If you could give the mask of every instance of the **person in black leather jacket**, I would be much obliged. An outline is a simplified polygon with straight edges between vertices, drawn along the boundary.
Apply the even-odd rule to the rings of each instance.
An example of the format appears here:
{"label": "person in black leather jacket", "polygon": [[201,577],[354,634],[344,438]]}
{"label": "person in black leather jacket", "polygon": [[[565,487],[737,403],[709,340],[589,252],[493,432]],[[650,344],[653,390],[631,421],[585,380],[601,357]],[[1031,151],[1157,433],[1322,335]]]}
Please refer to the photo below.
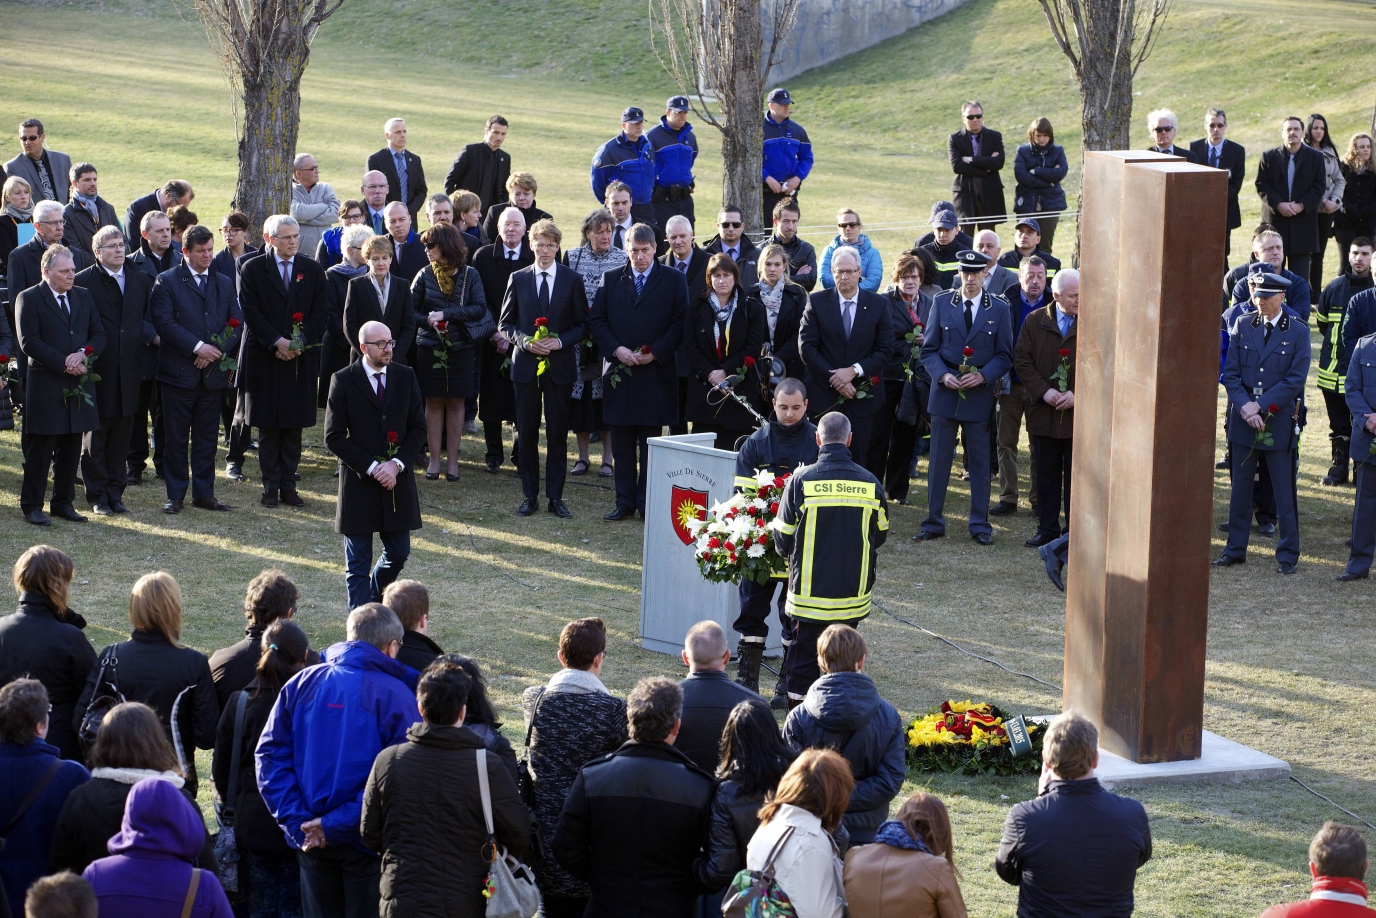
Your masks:
{"label": "person in black leather jacket", "polygon": [[824,674],[809,689],[802,704],[791,711],[782,730],[784,739],[798,749],[833,748],[849,761],[856,783],[843,820],[852,844],[872,843],[878,826],[888,818],[889,805],[901,788],[905,773],[903,722],[895,708],[880,697],[872,680],[862,672],[868,649],[859,632],[847,625],[830,625],[817,641],[818,662]]}

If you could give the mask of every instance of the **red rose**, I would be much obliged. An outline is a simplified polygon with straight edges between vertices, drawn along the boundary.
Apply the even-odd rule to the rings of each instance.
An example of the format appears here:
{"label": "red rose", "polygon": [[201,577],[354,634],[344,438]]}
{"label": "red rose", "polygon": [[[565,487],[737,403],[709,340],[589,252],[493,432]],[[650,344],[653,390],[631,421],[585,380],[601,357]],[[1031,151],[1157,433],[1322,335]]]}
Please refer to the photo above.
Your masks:
{"label": "red rose", "polygon": [[442,333],[446,332],[447,328],[447,320],[441,320],[436,323],[436,330]]}
{"label": "red rose", "polygon": [[[1270,404],[1268,408],[1269,413],[1273,414],[1278,413],[1279,409],[1275,404]],[[88,353],[90,352],[88,347]]]}
{"label": "red rose", "polygon": [[92,346],[88,345],[83,347],[83,351],[85,355],[90,356],[94,354],[94,350]]}
{"label": "red rose", "polygon": [[293,322],[298,323],[302,322],[304,319],[304,315],[300,312],[295,312],[292,316]]}
{"label": "red rose", "polygon": [[8,363],[10,359],[8,355],[4,354],[0,354],[0,367]]}
{"label": "red rose", "polygon": [[786,476],[776,476],[773,483],[774,487],[782,489],[786,481]]}
{"label": "red rose", "polygon": [[974,355],[974,351],[972,347],[966,346],[963,350],[963,355],[968,358]]}
{"label": "red rose", "polygon": [[768,542],[768,536],[763,534],[757,539],[757,544],[761,546],[765,546]]}
{"label": "red rose", "polygon": [[651,354],[651,349],[649,345],[642,345],[639,351],[642,355],[647,355]]}
{"label": "red rose", "polygon": [[744,359],[744,366],[748,368],[754,367],[756,362],[754,358],[750,356],[746,356]]}
{"label": "red rose", "polygon": [[1058,351],[1060,357],[1065,358],[1070,355],[1070,350],[1066,348],[1063,348]]}
{"label": "red rose", "polygon": [[770,514],[778,514],[779,504],[776,500],[770,504],[769,509]]}
{"label": "red rose", "polygon": [[240,327],[242,323],[236,318],[231,317],[227,321],[227,326],[230,328],[236,328]]}
{"label": "red rose", "polygon": [[707,547],[711,549],[716,549],[721,547],[721,543],[720,539],[716,537],[711,537],[707,543]]}
{"label": "red rose", "polygon": [[536,328],[546,327],[548,323],[546,317],[540,317],[535,319],[534,324]]}
{"label": "red rose", "polygon": [[734,553],[736,549],[734,543],[730,541],[726,541],[724,548],[729,552]]}
{"label": "red rose", "polygon": [[395,431],[389,431],[387,434],[387,442],[390,444],[394,444],[398,443],[399,439],[399,434]]}
{"label": "red rose", "polygon": [[304,275],[300,273],[298,273],[295,277],[295,281],[300,281],[304,279]]}
{"label": "red rose", "polygon": [[879,385],[881,381],[880,377],[878,375],[874,375],[870,377],[870,383],[875,386]]}

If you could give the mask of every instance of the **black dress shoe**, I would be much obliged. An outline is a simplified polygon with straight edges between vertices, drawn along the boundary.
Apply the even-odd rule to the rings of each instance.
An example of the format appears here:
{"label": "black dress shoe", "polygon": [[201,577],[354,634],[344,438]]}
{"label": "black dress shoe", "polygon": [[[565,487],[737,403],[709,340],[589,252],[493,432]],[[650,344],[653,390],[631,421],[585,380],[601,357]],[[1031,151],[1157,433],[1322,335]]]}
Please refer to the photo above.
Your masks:
{"label": "black dress shoe", "polygon": [[550,499],[548,503],[548,511],[560,518],[565,519],[570,519],[574,516],[562,499]]}
{"label": "black dress shoe", "polygon": [[1065,587],[1062,576],[1062,566],[1054,551],[1045,545],[1039,547],[1039,553],[1044,562],[1047,575],[1060,591],[1065,592]]}
{"label": "black dress shoe", "polygon": [[260,504],[266,507],[277,507],[279,503],[278,491],[265,491],[260,498]]}
{"label": "black dress shoe", "polygon": [[994,541],[992,534],[980,532],[971,535],[972,540],[981,545],[986,546],[991,546]]}
{"label": "black dress shoe", "polygon": [[1038,534],[1025,542],[1025,547],[1034,548],[1038,548],[1056,540],[1058,536],[1047,536],[1042,534]]}
{"label": "black dress shoe", "polygon": [[519,516],[526,517],[533,515],[536,511],[537,502],[534,498],[526,497],[517,512]]}
{"label": "black dress shoe", "polygon": [[51,515],[73,522],[87,522],[89,518],[79,513],[70,505],[59,507],[55,507],[51,508]]}
{"label": "black dress shoe", "polygon": [[1356,572],[1346,571],[1342,574],[1338,575],[1335,579],[1341,582],[1350,582],[1369,579],[1369,572]]}
{"label": "black dress shoe", "polygon": [[47,526],[51,525],[51,520],[43,511],[35,509],[24,514],[26,521],[32,524],[40,526]]}
{"label": "black dress shoe", "polygon": [[603,517],[604,521],[612,522],[625,520],[633,517],[635,513],[635,509],[618,506]]}
{"label": "black dress shoe", "polygon": [[1229,468],[1229,461],[1226,455],[1217,461],[1214,466],[1214,470],[1225,470]]}
{"label": "black dress shoe", "polygon": [[1224,555],[1212,561],[1210,566],[1219,567],[1226,567],[1235,565],[1246,564],[1246,558],[1237,558],[1230,556]]}
{"label": "black dress shoe", "polygon": [[283,489],[280,493],[280,503],[295,507],[300,507],[305,505],[305,501],[301,498],[296,490],[287,490]]}
{"label": "black dress shoe", "polygon": [[1283,575],[1290,575],[1296,573],[1296,564],[1293,562],[1278,562],[1276,570]]}
{"label": "black dress shoe", "polygon": [[491,474],[497,474],[500,470],[500,460],[487,459],[485,465],[485,470]]}
{"label": "black dress shoe", "polygon": [[245,481],[246,477],[242,470],[242,466],[237,463],[229,463],[226,467],[226,477],[231,480],[240,481]]}
{"label": "black dress shoe", "polygon": [[1257,529],[1258,534],[1265,536],[1271,536],[1276,534],[1277,528],[1275,523],[1266,522],[1258,524]]}
{"label": "black dress shoe", "polygon": [[111,499],[108,504],[115,514],[126,514],[130,512],[128,508],[118,499]]}
{"label": "black dress shoe", "polygon": [[988,516],[1004,516],[1016,514],[1018,508],[1016,503],[1006,502],[1001,501],[994,507],[988,510]]}
{"label": "black dress shoe", "polygon": [[940,532],[936,532],[923,530],[912,537],[912,541],[917,542],[923,542],[943,538],[945,534]]}
{"label": "black dress shoe", "polygon": [[451,483],[456,482],[460,480],[460,475],[457,473],[452,474],[446,473],[445,478],[446,481]]}
{"label": "black dress shoe", "polygon": [[114,511],[106,501],[97,501],[92,506],[92,511],[95,515],[106,516],[113,515]]}
{"label": "black dress shoe", "polygon": [[1222,532],[1229,532],[1229,522],[1226,520],[1223,521],[1218,524],[1218,530]]}
{"label": "black dress shoe", "polygon": [[164,512],[168,514],[179,514],[182,510],[185,502],[181,499],[169,499],[164,506]]}
{"label": "black dress shoe", "polygon": [[126,478],[126,486],[137,486],[142,484],[142,471],[130,471]]}
{"label": "black dress shoe", "polygon": [[425,474],[425,479],[429,481],[433,481],[438,480],[440,473],[438,472],[434,472],[432,473],[427,471]]}
{"label": "black dress shoe", "polygon": [[193,500],[193,506],[201,509],[213,511],[229,511],[232,509],[230,505],[225,504],[214,498],[200,498]]}

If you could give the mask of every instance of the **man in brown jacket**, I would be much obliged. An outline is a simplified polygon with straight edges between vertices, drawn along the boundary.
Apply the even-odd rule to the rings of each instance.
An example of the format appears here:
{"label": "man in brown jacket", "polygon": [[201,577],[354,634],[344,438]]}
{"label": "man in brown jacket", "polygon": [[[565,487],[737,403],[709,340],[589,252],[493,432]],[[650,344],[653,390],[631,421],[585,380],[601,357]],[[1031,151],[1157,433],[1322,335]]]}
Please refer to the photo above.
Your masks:
{"label": "man in brown jacket", "polygon": [[1037,484],[1039,520],[1037,533],[1025,543],[1029,547],[1039,547],[1058,539],[1063,533],[1060,517],[1063,506],[1068,527],[1069,515],[1079,274],[1075,269],[1062,269],[1052,281],[1053,303],[1031,313],[1024,322],[1014,351],[1014,369],[1026,390],[1030,401],[1026,414]]}

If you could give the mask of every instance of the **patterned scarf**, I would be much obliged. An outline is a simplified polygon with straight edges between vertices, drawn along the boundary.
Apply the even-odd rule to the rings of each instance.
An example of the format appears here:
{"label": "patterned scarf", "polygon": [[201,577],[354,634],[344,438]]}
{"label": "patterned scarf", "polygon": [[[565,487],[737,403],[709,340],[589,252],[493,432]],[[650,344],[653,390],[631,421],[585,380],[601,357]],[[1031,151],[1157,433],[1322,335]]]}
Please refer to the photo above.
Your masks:
{"label": "patterned scarf", "polygon": [[774,336],[781,304],[783,289],[787,280],[786,276],[781,276],[778,282],[771,288],[766,281],[761,280],[759,284],[759,295],[766,309],[768,327],[771,343]]}
{"label": "patterned scarf", "polygon": [[6,203],[4,210],[5,213],[11,216],[18,222],[31,222],[32,218],[33,204],[31,199],[30,207],[22,209],[11,203]]}
{"label": "patterned scarf", "polygon": [[889,820],[882,823],[875,835],[875,841],[896,848],[932,853],[921,838],[914,838],[903,824],[896,820]]}
{"label": "patterned scarf", "polygon": [[454,276],[457,270],[446,263],[437,261],[430,264],[440,289],[444,296],[449,297],[453,295],[455,284]]}

